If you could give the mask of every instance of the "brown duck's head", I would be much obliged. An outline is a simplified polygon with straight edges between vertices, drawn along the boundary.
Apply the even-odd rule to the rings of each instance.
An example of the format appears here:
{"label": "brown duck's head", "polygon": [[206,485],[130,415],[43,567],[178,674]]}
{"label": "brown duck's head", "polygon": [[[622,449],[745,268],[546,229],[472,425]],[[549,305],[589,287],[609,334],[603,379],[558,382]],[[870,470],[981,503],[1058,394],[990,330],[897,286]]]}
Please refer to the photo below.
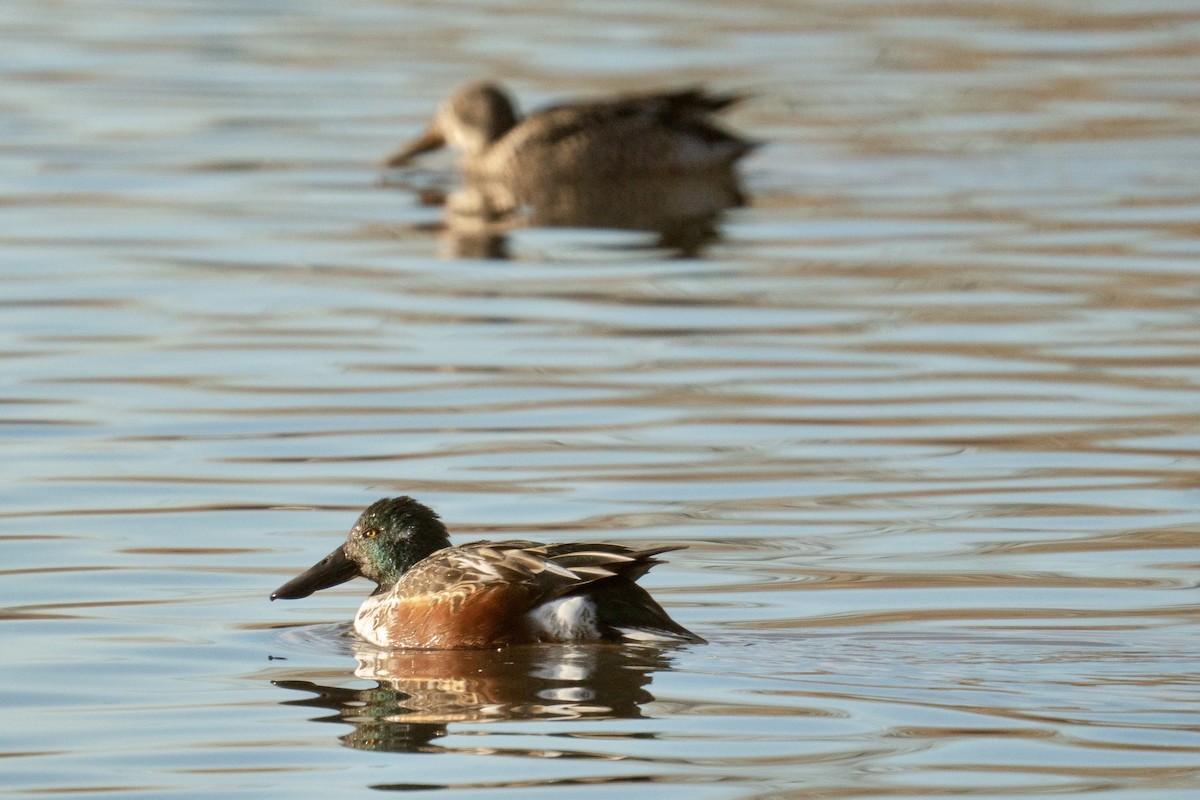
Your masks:
{"label": "brown duck's head", "polygon": [[440,106],[431,123],[423,134],[388,157],[383,164],[388,167],[404,166],[420,154],[448,145],[462,151],[469,156],[481,152],[503,136],[517,124],[518,118],[514,105],[508,94],[495,84],[481,81],[471,83],[459,88]]}

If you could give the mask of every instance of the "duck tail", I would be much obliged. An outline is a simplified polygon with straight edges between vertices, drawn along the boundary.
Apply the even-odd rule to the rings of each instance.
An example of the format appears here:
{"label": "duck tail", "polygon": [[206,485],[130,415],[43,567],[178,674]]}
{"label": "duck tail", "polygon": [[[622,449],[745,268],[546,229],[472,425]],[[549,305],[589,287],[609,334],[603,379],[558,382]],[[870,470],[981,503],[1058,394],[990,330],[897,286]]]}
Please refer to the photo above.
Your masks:
{"label": "duck tail", "polygon": [[678,642],[705,643],[704,639],[675,622],[647,591],[631,581],[618,577],[614,577],[589,585],[587,594],[593,601],[597,614],[597,618],[606,638],[615,641],[638,642]]}

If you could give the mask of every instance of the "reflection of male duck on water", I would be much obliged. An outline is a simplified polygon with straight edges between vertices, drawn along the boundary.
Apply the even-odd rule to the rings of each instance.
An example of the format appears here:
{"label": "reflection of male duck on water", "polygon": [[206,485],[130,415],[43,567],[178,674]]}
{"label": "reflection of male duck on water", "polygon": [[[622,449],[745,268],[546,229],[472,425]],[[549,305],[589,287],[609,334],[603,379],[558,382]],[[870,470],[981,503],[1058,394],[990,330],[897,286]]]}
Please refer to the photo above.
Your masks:
{"label": "reflection of male duck on water", "polygon": [[499,652],[492,650],[380,651],[360,643],[356,646],[357,678],[377,681],[371,688],[330,686],[328,676],[313,680],[304,675],[273,680],[278,687],[313,694],[285,704],[331,710],[332,714],[316,720],[354,725],[354,730],[340,738],[354,749],[410,752],[430,749],[432,741],[447,734],[450,724],[493,721],[601,719],[632,719],[642,717],[641,708],[655,699],[648,690],[654,671],[670,667],[670,652],[658,648],[573,645],[509,647]]}
{"label": "reflection of male duck on water", "polygon": [[734,95],[713,95],[697,89],[617,97],[612,99],[559,105],[519,118],[508,96],[494,84],[478,82],[461,87],[442,104],[425,133],[387,158],[385,167],[405,166],[417,155],[448,144],[462,152],[461,165],[465,187],[450,198],[447,210],[449,227],[466,228],[483,220],[493,223],[564,227],[601,227],[661,232],[665,243],[687,249],[713,237],[715,217],[722,211],[745,203],[733,165],[756,145],[722,129],[710,117],[741,99]]}

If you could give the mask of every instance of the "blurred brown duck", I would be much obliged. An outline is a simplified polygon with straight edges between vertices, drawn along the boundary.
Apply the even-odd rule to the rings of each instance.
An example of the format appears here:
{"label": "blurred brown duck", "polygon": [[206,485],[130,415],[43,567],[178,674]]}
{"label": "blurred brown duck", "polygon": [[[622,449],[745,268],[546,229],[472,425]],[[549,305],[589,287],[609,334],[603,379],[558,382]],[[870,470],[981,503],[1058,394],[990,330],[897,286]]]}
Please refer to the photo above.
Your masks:
{"label": "blurred brown duck", "polygon": [[462,151],[461,167],[468,180],[507,183],[520,195],[519,186],[555,181],[686,175],[728,169],[757,145],[726,131],[710,121],[712,115],[743,99],[739,95],[709,93],[697,88],[657,93],[622,95],[611,99],[560,104],[519,118],[510,97],[498,86],[489,82],[474,82],[457,89],[439,108],[425,133],[384,160],[387,167],[403,166],[419,154],[449,145]]}

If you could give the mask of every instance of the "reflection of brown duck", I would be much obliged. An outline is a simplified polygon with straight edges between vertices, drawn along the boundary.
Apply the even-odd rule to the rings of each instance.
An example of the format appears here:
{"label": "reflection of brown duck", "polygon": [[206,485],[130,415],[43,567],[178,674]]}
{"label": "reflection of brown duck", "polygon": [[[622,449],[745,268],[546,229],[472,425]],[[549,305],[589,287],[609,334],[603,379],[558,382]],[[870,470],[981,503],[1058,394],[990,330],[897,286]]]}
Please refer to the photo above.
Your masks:
{"label": "reflection of brown duck", "polygon": [[409,752],[430,749],[432,740],[444,735],[451,723],[515,720],[625,719],[641,717],[641,706],[655,699],[644,687],[651,682],[653,670],[669,666],[669,654],[657,649],[599,645],[514,647],[499,651],[382,651],[363,644],[355,647],[359,665],[355,676],[378,681],[374,688],[358,689],[324,686],[306,678],[278,679],[273,682],[282,688],[310,692],[317,695],[286,704],[329,709],[336,713],[317,720],[352,724],[355,730],[342,738],[345,745],[359,749]]}
{"label": "reflection of brown duck", "polygon": [[449,144],[462,151],[463,190],[450,198],[447,220],[452,230],[480,236],[480,221],[490,226],[483,234],[503,232],[497,225],[598,227],[658,231],[667,245],[689,251],[713,236],[713,221],[719,212],[745,203],[733,166],[756,145],[718,127],[710,117],[741,99],[734,95],[714,95],[698,89],[617,97],[613,99],[558,105],[519,119],[508,96],[493,84],[478,82],[460,88],[443,103],[425,133],[386,159],[385,166],[402,166],[421,153]]}

